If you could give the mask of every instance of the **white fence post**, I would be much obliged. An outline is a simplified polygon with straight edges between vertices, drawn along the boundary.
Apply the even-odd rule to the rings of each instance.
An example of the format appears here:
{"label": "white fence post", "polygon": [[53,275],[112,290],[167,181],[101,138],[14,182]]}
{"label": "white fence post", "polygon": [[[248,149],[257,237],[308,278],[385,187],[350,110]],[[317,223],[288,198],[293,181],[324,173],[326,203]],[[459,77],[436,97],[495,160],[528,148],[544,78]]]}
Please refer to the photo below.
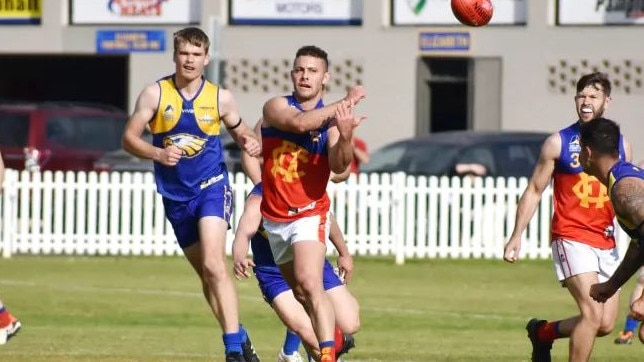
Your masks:
{"label": "white fence post", "polygon": [[9,258],[12,256],[15,240],[17,221],[16,223],[17,214],[16,216],[17,209],[16,205],[18,188],[18,171],[7,169],[4,176],[4,182],[0,196],[0,209],[2,212],[2,220],[0,223],[0,245],[2,249],[2,258]]}
{"label": "white fence post", "polygon": [[405,260],[405,247],[408,243],[407,237],[413,237],[413,235],[405,235],[406,224],[411,221],[405,217],[405,213],[406,207],[404,203],[406,187],[405,182],[407,176],[403,173],[397,173],[393,175],[392,184],[392,218],[392,232],[395,258],[395,262],[398,266],[404,264]]}

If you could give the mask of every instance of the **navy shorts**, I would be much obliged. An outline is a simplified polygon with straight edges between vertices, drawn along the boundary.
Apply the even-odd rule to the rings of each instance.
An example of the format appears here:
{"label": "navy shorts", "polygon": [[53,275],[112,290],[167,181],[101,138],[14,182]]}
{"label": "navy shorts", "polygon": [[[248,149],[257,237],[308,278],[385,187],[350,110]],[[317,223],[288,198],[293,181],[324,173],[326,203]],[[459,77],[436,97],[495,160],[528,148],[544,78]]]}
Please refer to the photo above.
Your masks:
{"label": "navy shorts", "polygon": [[[271,304],[276,297],[282,293],[291,289],[290,287],[284,279],[278,267],[276,266],[257,266],[253,269],[258,282],[259,286],[265,300],[270,304]],[[325,260],[323,275],[324,290],[328,290],[344,284],[335,272],[333,267],[328,260]]]}
{"label": "navy shorts", "polygon": [[207,216],[215,216],[224,220],[229,224],[233,207],[233,196],[231,188],[228,184],[215,184],[202,190],[198,196],[188,201],[175,201],[164,197],[163,202],[167,219],[170,221],[179,244],[182,249],[195,244],[199,239],[198,223],[201,218]]}

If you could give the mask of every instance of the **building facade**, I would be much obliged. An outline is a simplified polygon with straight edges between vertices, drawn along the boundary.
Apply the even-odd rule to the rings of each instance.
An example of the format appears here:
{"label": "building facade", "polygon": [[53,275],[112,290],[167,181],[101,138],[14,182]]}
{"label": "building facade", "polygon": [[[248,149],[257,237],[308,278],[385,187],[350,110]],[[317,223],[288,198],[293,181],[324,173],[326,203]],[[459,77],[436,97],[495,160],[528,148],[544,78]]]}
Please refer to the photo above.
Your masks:
{"label": "building facade", "polygon": [[[639,20],[638,2],[617,2],[586,0],[495,0],[495,18],[487,27],[471,28],[453,23],[447,0],[408,1],[404,0],[314,0],[304,1],[250,0],[171,0],[163,2],[147,0],[64,0],[58,1],[26,0],[12,2],[34,8],[30,15],[8,9],[0,9],[0,66],[13,68],[0,71],[0,98],[29,97],[34,84],[17,91],[23,79],[49,63],[69,57],[99,58],[106,62],[117,61],[124,65],[107,69],[101,78],[101,67],[85,69],[77,63],[70,69],[61,70],[73,88],[86,88],[85,93],[109,89],[103,93],[118,93],[125,108],[132,109],[139,91],[146,85],[172,71],[172,32],[190,24],[200,26],[214,38],[211,53],[218,67],[209,68],[209,78],[219,80],[236,94],[244,118],[252,124],[260,117],[263,102],[271,96],[289,93],[291,88],[288,74],[295,51],[302,45],[318,45],[329,52],[331,79],[327,100],[335,100],[343,96],[345,87],[359,82],[367,88],[368,97],[358,109],[369,118],[357,131],[373,149],[395,140],[423,133],[451,128],[556,131],[577,119],[574,106],[575,82],[580,75],[596,70],[608,73],[614,83],[611,106],[606,115],[620,123],[628,138],[634,141],[639,138],[639,107],[644,91],[644,59],[641,42],[642,24]],[[634,159],[644,159],[644,146],[634,142]],[[58,78],[51,90],[39,89],[41,96],[46,97],[62,87]],[[31,81],[35,84],[51,82],[47,73]],[[120,76],[122,85],[110,90],[107,84]],[[112,48],[118,38],[128,43],[125,49]],[[34,58],[43,59],[41,65],[22,66]]]}

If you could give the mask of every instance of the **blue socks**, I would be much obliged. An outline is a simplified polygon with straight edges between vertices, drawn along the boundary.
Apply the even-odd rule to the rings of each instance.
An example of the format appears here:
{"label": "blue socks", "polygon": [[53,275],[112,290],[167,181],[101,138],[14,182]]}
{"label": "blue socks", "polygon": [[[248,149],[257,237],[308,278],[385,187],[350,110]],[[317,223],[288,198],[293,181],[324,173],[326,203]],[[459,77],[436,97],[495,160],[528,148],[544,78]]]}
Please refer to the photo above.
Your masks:
{"label": "blue socks", "polygon": [[624,330],[627,331],[634,332],[638,325],[639,321],[631,318],[632,317],[627,317]]}
{"label": "blue socks", "polygon": [[225,354],[232,352],[237,352],[241,354],[243,353],[242,346],[248,338],[247,333],[243,326],[240,324],[238,332],[234,333],[226,333],[222,335],[223,342],[225,347]]}
{"label": "blue socks", "polygon": [[284,354],[289,355],[290,355],[299,350],[299,348],[301,341],[300,337],[296,334],[289,330],[287,330],[284,342],[283,349]]}
{"label": "blue socks", "polygon": [[242,354],[242,341],[240,331],[235,333],[226,333],[222,336],[225,349],[225,353],[226,355],[232,352],[237,352]]}

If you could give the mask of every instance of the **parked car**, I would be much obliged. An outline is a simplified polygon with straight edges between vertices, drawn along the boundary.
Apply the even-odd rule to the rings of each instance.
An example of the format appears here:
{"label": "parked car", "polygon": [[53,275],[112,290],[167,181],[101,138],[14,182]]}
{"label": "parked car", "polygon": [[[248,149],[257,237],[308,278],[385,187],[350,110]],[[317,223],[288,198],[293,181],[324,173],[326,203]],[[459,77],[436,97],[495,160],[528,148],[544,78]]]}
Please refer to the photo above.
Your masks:
{"label": "parked car", "polygon": [[[99,171],[137,172],[153,172],[154,168],[153,161],[136,157],[120,148],[107,153],[94,163],[94,170]],[[230,173],[238,172],[242,172],[241,163],[241,150],[232,138],[228,132],[222,132],[221,139],[224,150],[224,161]],[[152,143],[152,135],[147,131],[142,137],[148,142]]]}
{"label": "parked car", "polygon": [[361,167],[361,172],[369,173],[402,172],[412,175],[439,176],[449,176],[471,174],[482,176],[523,177],[529,177],[538,159],[541,146],[550,133],[530,132],[511,132],[447,131],[416,137],[394,142],[379,149],[370,155],[370,162]]}
{"label": "parked car", "polygon": [[27,169],[36,170],[93,171],[94,162],[106,152],[120,147],[122,134],[127,118],[127,113],[123,110],[109,105],[73,102],[26,102],[0,101],[0,147],[6,167],[19,170]]}

